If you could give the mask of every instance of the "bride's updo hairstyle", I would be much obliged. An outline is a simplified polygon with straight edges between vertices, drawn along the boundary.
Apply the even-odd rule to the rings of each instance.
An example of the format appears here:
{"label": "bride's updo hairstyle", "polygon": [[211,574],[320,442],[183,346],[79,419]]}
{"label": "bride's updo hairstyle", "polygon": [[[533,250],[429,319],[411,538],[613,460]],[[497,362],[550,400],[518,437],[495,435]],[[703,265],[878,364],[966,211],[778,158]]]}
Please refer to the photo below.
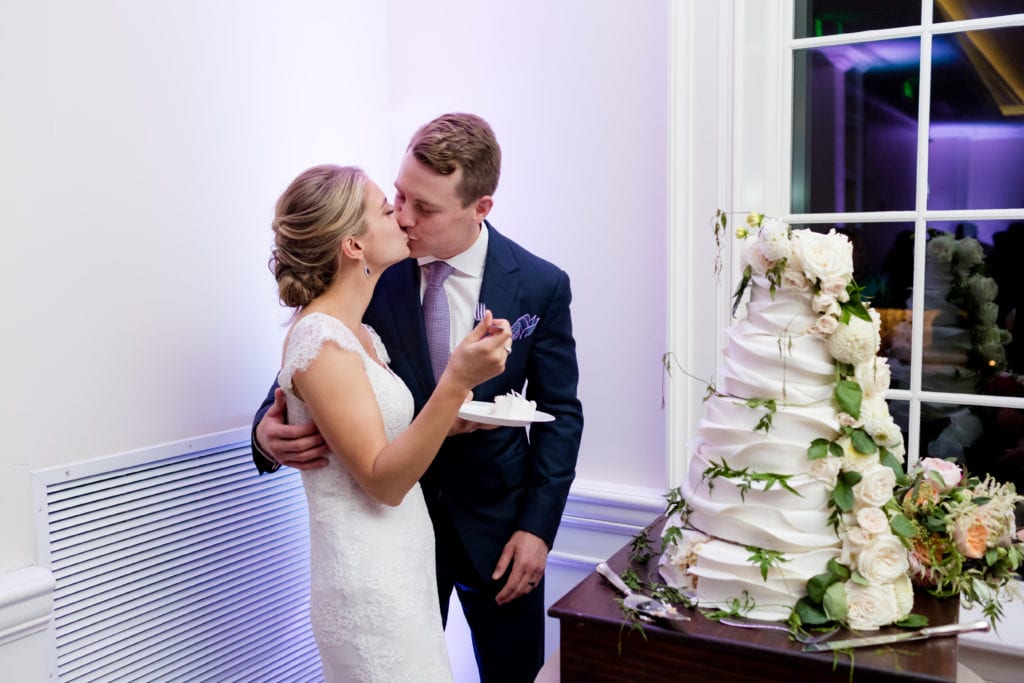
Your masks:
{"label": "bride's updo hairstyle", "polygon": [[272,226],[275,236],[275,244],[268,264],[277,279],[280,301],[288,307],[304,307],[321,294],[332,284],[337,271],[340,244],[347,237],[361,235],[364,231],[364,194],[368,176],[359,168],[330,165],[318,165],[303,172],[293,181],[278,200]]}

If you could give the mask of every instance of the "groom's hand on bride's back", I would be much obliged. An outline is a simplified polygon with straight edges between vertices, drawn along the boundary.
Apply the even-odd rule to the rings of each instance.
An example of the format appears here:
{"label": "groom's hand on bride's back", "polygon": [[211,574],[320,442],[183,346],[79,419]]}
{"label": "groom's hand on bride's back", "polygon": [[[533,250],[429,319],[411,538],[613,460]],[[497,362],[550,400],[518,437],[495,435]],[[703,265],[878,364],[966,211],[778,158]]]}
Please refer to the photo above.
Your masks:
{"label": "groom's hand on bride's back", "polygon": [[327,465],[328,447],[314,423],[295,425],[285,423],[285,403],[283,391],[279,388],[275,391],[274,402],[256,427],[256,438],[261,450],[281,465],[303,470],[316,469]]}

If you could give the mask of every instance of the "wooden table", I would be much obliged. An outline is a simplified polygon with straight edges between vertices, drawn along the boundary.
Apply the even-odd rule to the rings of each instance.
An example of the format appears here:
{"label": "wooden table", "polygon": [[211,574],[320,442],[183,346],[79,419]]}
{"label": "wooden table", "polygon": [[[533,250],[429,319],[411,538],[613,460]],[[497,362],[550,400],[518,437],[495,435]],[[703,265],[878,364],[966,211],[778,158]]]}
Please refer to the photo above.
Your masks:
{"label": "wooden table", "polygon": [[[692,620],[669,625],[644,624],[642,634],[624,625],[624,617],[609,583],[593,572],[550,608],[549,615],[560,620],[560,647],[561,681],[586,683],[650,681],[713,681],[717,683],[778,683],[847,682],[852,679],[855,683],[914,682],[955,683],[957,667],[957,637],[948,637],[856,649],[852,660],[847,654],[801,652],[802,644],[790,640],[786,632],[745,629],[723,625],[703,617],[697,610],[683,610]],[[913,612],[928,616],[930,626],[956,622],[960,609],[956,599],[939,600],[918,592]],[[607,560],[611,568],[618,573],[628,566],[629,545]],[[654,549],[660,548],[660,530],[664,520],[658,520],[649,533]],[[841,631],[835,638],[863,635]],[[895,627],[886,627],[874,633],[898,632]],[[642,576],[649,570],[639,569]]]}

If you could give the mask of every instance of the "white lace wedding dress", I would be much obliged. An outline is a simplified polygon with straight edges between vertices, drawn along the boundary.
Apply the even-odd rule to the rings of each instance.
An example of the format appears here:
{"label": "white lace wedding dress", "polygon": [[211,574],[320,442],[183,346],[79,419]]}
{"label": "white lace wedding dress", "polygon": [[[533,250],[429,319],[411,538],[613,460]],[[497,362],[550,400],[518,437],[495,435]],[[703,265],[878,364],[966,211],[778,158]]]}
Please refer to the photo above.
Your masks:
{"label": "white lace wedding dress", "polygon": [[[419,484],[414,485],[397,508],[386,505],[369,496],[353,479],[337,457],[331,455],[328,467],[302,472],[309,511],[311,551],[311,621],[327,681],[415,682],[452,681],[452,676],[441,623],[435,579],[434,534]],[[292,394],[292,374],[308,368],[327,342],[360,354],[383,417],[387,439],[391,441],[410,424],[413,414],[413,400],[404,382],[365,351],[353,332],[337,318],[313,312],[295,324],[288,341],[278,383],[286,392],[289,422],[296,424],[311,421],[305,404]],[[390,361],[379,337],[369,327],[377,357],[385,363]]]}

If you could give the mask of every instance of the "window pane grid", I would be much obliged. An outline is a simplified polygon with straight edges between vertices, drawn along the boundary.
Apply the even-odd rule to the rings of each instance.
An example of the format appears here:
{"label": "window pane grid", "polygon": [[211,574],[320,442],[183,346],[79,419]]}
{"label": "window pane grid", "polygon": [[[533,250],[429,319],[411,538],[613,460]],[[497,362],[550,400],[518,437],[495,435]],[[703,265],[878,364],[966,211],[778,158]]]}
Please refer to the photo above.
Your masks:
{"label": "window pane grid", "polygon": [[[835,224],[840,230],[887,223],[904,224],[913,231],[913,275],[909,301],[910,343],[909,375],[904,386],[891,389],[888,398],[903,403],[906,420],[908,454],[928,456],[933,424],[922,434],[922,421],[957,406],[970,406],[982,410],[1001,408],[1024,410],[1024,397],[978,393],[965,388],[952,392],[938,390],[922,381],[936,371],[934,363],[925,366],[925,352],[929,350],[935,310],[926,310],[925,291],[928,266],[927,242],[930,234],[952,234],[955,223],[958,240],[977,236],[977,224],[995,226],[1024,220],[1023,195],[1004,208],[929,207],[929,165],[934,148],[935,122],[946,123],[933,115],[933,78],[948,56],[950,40],[978,42],[968,32],[1024,27],[1024,13],[984,18],[932,22],[933,0],[923,0],[919,25],[790,38],[787,69],[792,98],[789,148],[792,152],[789,172],[784,175],[785,195],[790,198],[790,212],[785,218],[790,224],[819,225]],[[915,125],[912,200],[896,210],[881,210],[859,204],[867,183],[855,180],[851,187],[848,172],[863,172],[860,158],[847,158],[862,152],[867,134],[863,132],[864,120],[856,121],[861,112],[856,96],[862,74],[842,74],[843,82],[836,80],[831,85],[840,104],[831,103],[825,91],[825,112],[845,124],[852,117],[858,127],[852,149],[848,139],[851,130],[825,121],[826,128],[833,124],[831,149],[821,144],[828,134],[812,138],[817,104],[810,89],[814,83],[814,51],[831,61],[839,79],[844,50],[850,46],[863,46],[851,53],[855,70],[857,55],[894,47],[911,38],[920,49],[915,80],[904,81],[908,96],[916,97],[916,120],[904,117],[904,125]],[[823,165],[815,143],[834,156],[835,177],[831,184],[824,180],[825,199],[814,202],[813,188],[796,180],[813,178]],[[950,168],[942,157],[935,158],[944,173]],[[830,107],[848,107],[837,114]],[[934,205],[937,195],[933,187],[931,199]],[[827,210],[831,200],[835,210]],[[827,48],[839,50],[830,55]]]}

